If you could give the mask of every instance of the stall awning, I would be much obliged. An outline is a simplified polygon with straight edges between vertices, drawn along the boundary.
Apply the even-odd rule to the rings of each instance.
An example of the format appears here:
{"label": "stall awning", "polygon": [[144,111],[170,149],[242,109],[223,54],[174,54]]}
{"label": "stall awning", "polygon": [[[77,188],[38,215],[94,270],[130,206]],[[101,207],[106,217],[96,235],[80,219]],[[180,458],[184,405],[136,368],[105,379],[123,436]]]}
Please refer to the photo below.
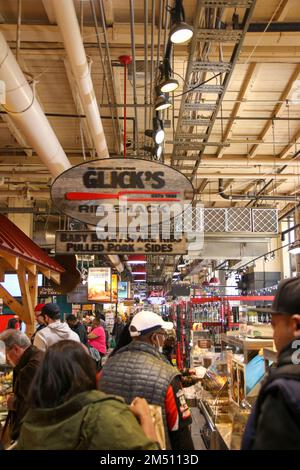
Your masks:
{"label": "stall awning", "polygon": [[63,267],[53,259],[35,243],[31,239],[6,217],[4,215],[0,215],[0,252],[4,252],[26,261],[37,266],[38,267],[53,271],[57,273],[61,273],[65,271]]}

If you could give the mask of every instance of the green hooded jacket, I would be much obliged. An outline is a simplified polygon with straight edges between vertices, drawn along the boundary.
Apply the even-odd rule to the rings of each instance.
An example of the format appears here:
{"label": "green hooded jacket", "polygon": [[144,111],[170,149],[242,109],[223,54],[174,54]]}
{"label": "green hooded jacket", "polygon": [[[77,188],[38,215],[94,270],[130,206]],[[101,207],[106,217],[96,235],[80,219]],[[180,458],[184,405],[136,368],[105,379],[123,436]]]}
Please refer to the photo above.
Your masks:
{"label": "green hooded jacket", "polygon": [[56,408],[46,409],[29,409],[23,420],[17,446],[17,450],[158,450],[158,445],[147,438],[143,432],[137,420],[128,407],[121,398],[105,394],[96,390],[81,393]]}

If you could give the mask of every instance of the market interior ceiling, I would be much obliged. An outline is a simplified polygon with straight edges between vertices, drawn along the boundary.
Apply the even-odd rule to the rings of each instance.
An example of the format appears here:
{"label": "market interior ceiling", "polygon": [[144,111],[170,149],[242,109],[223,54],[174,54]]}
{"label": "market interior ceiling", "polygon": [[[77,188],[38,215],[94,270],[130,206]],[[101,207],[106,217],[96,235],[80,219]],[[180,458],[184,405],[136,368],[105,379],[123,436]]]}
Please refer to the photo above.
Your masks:
{"label": "market interior ceiling", "polygon": [[[179,81],[179,88],[169,96],[173,105],[163,112],[165,139],[163,161],[182,171],[194,184],[200,201],[207,207],[251,207],[259,205],[278,208],[282,215],[298,203],[300,184],[299,160],[300,122],[300,13],[299,0],[184,0],[185,21],[194,27],[194,37],[190,43],[173,46],[171,56],[172,75]],[[145,130],[151,129],[155,98],[154,85],[166,50],[170,26],[170,8],[174,4],[173,0],[126,1],[122,0],[74,0],[78,20],[85,50],[89,60],[95,93],[110,155],[121,154],[123,147],[124,115],[124,70],[119,61],[120,55],[131,55],[136,61],[128,67],[127,88],[127,155],[151,158],[148,149],[153,140],[145,135]],[[72,165],[98,157],[83,110],[53,6],[52,0],[0,0],[0,29],[14,54],[24,74],[34,88],[36,97]],[[49,193],[52,176],[26,138],[2,106],[0,128],[0,207],[3,212],[16,196],[34,201],[34,205],[51,211]],[[203,36],[203,29],[215,30],[212,36]],[[204,82],[213,88],[195,88]],[[262,198],[244,198],[248,193]]]}

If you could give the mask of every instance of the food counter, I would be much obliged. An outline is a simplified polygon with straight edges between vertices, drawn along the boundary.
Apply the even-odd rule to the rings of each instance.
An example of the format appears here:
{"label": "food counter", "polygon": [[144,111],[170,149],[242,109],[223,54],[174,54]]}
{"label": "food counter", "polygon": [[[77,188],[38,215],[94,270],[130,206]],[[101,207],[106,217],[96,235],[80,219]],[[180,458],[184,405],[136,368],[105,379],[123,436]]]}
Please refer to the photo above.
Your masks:
{"label": "food counter", "polygon": [[222,349],[225,349],[225,345],[233,346],[239,348],[243,351],[245,364],[249,361],[249,357],[250,353],[254,351],[258,351],[261,349],[270,347],[271,349],[273,346],[273,339],[257,339],[243,338],[237,335],[232,335],[222,334],[221,337]]}
{"label": "food counter", "polygon": [[8,395],[12,393],[12,380],[13,376],[12,367],[7,365],[0,364],[0,433],[5,421],[8,413],[7,408],[7,399]]}

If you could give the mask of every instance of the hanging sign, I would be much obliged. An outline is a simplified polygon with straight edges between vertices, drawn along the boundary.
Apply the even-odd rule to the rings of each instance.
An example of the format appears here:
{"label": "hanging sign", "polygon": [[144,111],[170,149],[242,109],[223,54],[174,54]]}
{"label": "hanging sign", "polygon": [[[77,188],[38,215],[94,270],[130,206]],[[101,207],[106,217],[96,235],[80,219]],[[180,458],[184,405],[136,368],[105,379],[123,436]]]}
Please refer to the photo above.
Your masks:
{"label": "hanging sign", "polygon": [[111,268],[105,268],[89,268],[88,277],[88,300],[96,302],[105,303],[111,302]]}
{"label": "hanging sign", "polygon": [[112,274],[111,281],[111,302],[113,303],[117,303],[118,301],[118,275],[116,274]]}
{"label": "hanging sign", "polygon": [[54,287],[50,287],[52,286],[47,287],[43,286],[45,287],[38,287],[38,297],[45,298],[52,296],[62,295],[63,294],[63,290],[58,287],[60,286]]}
{"label": "hanging sign", "polygon": [[134,241],[128,237],[124,239],[98,239],[96,231],[56,231],[56,254],[99,254],[103,255],[108,254],[166,254],[171,255],[187,253],[187,246],[185,236],[178,239],[171,236],[169,238],[149,239],[138,238]]}
{"label": "hanging sign", "polygon": [[[173,217],[184,211],[193,198],[194,190],[192,183],[181,172],[161,163],[137,158],[129,158],[115,157],[107,159],[100,159],[79,164],[67,170],[55,179],[51,188],[51,198],[56,207],[63,213],[70,217],[92,225],[98,225],[107,221],[109,215],[108,226],[115,224],[117,228],[128,226],[128,221],[137,218],[142,225],[150,226],[156,224],[161,223],[170,219],[170,206],[172,209]],[[115,214],[115,220],[111,215]]]}

